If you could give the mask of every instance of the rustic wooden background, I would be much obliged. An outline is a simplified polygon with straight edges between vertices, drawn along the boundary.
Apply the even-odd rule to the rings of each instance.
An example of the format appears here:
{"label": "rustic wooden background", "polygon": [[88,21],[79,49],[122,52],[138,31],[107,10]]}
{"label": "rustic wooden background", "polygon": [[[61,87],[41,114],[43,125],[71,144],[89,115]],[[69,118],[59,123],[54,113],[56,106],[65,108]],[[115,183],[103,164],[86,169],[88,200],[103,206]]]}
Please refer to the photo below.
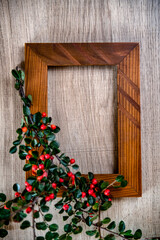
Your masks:
{"label": "rustic wooden background", "polygon": [[[1,156],[0,165],[0,192],[5,192],[9,197],[13,197],[12,184],[16,182],[20,182],[23,188],[24,184],[25,175],[22,171],[23,163],[15,156],[9,155],[8,150],[16,136],[15,129],[19,127],[20,120],[22,115],[21,108],[21,103],[18,95],[14,89],[14,83],[10,73],[11,69],[18,64],[24,65],[24,42],[140,42],[141,93],[141,119],[142,141],[143,198],[133,198],[117,199],[113,201],[113,207],[105,216],[110,216],[118,221],[122,219],[127,222],[127,227],[133,229],[142,228],[144,237],[160,236],[160,165],[159,161],[160,157],[160,107],[159,50],[160,0],[154,0],[37,0],[0,0],[0,90],[0,121],[1,129],[0,134],[1,138],[0,149]],[[66,103],[65,99],[62,94],[57,99],[56,105],[53,95],[54,87],[65,91],[66,80],[69,79],[68,85],[73,85],[75,79],[78,84],[85,86],[84,91],[80,88],[79,97],[77,88],[67,100],[78,101],[81,96],[81,103],[88,111],[90,100],[96,101],[96,108],[89,108],[94,111],[92,112],[95,117],[97,109],[104,99],[110,103],[106,106],[111,113],[107,115],[105,110],[102,110],[103,119],[99,127],[103,127],[103,121],[110,116],[108,124],[113,121],[113,125],[107,130],[107,137],[102,131],[103,141],[97,137],[98,144],[93,147],[89,132],[82,135],[76,130],[78,135],[77,142],[81,144],[86,137],[89,141],[88,146],[84,145],[81,152],[85,153],[86,149],[93,150],[93,156],[95,163],[89,162],[85,165],[81,162],[82,170],[91,167],[96,172],[106,169],[106,171],[115,171],[115,164],[113,165],[111,161],[116,154],[116,131],[116,115],[114,109],[116,103],[115,92],[115,69],[86,68],[85,70],[80,68],[60,70],[54,69],[49,69],[49,112],[62,127],[63,131],[63,135],[59,136],[65,151],[71,152],[72,142],[68,145],[68,149],[65,149],[66,137],[67,132],[70,140],[74,136],[68,125],[66,130],[62,116],[57,114],[57,105]],[[9,228],[11,231],[6,239],[11,240],[27,240],[31,239],[31,231],[20,231],[18,224],[12,224]],[[65,112],[65,121],[72,120],[69,116],[72,112],[68,105],[65,110],[64,105],[60,112]],[[105,155],[95,155],[95,151],[98,147],[106,151]],[[84,233],[74,239],[80,240],[89,239]],[[106,86],[101,90],[105,98],[102,100],[99,93],[101,92],[100,85],[102,83]],[[55,218],[63,228],[62,220],[58,220],[58,214],[53,210]],[[79,157],[78,146],[76,146],[72,155]],[[92,89],[88,89],[92,80],[97,86],[92,85]],[[80,153],[81,161],[88,158]],[[85,93],[89,93],[89,98],[84,100]],[[89,121],[90,117],[83,116],[83,120]],[[105,147],[106,140],[108,145],[107,152]],[[102,160],[107,156],[107,162]],[[94,94],[92,96],[90,90],[93,90]],[[98,124],[96,118],[94,124]],[[84,106],[86,100],[88,105]],[[110,82],[111,86],[105,83]],[[78,103],[76,107],[81,107]],[[76,119],[73,119],[76,125]],[[98,165],[99,160],[102,163]],[[98,134],[97,130],[94,134]],[[107,92],[105,96],[105,89]],[[81,128],[82,124],[78,126]]]}

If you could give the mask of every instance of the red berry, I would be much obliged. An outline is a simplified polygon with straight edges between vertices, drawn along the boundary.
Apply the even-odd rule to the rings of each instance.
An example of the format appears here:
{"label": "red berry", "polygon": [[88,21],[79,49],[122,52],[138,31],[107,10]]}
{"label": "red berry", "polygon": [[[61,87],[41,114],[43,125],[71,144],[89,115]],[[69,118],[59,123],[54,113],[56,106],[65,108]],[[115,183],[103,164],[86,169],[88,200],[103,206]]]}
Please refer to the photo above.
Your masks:
{"label": "red berry", "polygon": [[6,207],[7,206],[5,204],[4,209],[10,209]]}
{"label": "red berry", "polygon": [[63,178],[59,178],[59,182],[62,183],[64,182],[64,179]]}
{"label": "red berry", "polygon": [[36,165],[32,165],[32,171],[36,171],[38,168],[38,166]]}
{"label": "red berry", "polygon": [[87,202],[86,205],[88,207],[91,205]]}
{"label": "red berry", "polygon": [[45,199],[46,203],[48,201],[50,201],[50,196],[46,196]]}
{"label": "red berry", "polygon": [[110,195],[110,191],[111,190],[107,189],[104,191],[104,195],[109,196]]}
{"label": "red berry", "polygon": [[25,180],[25,185],[26,187],[31,185],[26,181]]}
{"label": "red berry", "polygon": [[73,173],[71,177],[73,181],[74,179],[75,181],[75,175]]}
{"label": "red berry", "polygon": [[25,196],[21,196],[22,199],[25,200]]}
{"label": "red berry", "polygon": [[73,173],[72,172],[68,172],[67,175],[70,177],[72,177]]}
{"label": "red berry", "polygon": [[88,192],[89,195],[92,195],[94,193],[93,189],[89,189]]}
{"label": "red berry", "polygon": [[95,199],[97,197],[95,193],[92,194],[92,195]]}
{"label": "red berry", "polygon": [[46,125],[42,124],[40,128],[42,130],[44,130],[48,127]]}
{"label": "red berry", "polygon": [[75,180],[72,180],[72,185],[75,185]]}
{"label": "red berry", "polygon": [[29,214],[32,210],[31,206],[30,208],[29,206],[26,210],[26,213]]}
{"label": "red berry", "polygon": [[28,127],[22,127],[22,132],[26,133],[28,129],[26,128]]}
{"label": "red berry", "polygon": [[45,158],[48,159],[50,158],[50,155],[49,154],[45,154]]}
{"label": "red berry", "polygon": [[40,160],[44,161],[45,160],[45,156],[43,155],[41,155],[40,158]]}
{"label": "red berry", "polygon": [[57,129],[56,128],[56,127],[53,123],[51,126],[52,131],[53,130]]}
{"label": "red berry", "polygon": [[32,186],[30,185],[31,186],[27,186],[26,189],[29,193],[30,192],[32,191]]}
{"label": "red berry", "polygon": [[44,172],[42,176],[47,178],[48,174],[47,172]]}
{"label": "red berry", "polygon": [[97,179],[93,178],[92,180],[92,184],[96,185],[98,183]]}
{"label": "red berry", "polygon": [[57,186],[57,184],[56,183],[52,183],[52,186],[55,190]]}
{"label": "red berry", "polygon": [[86,197],[86,193],[84,192],[82,192],[82,198]]}
{"label": "red berry", "polygon": [[42,117],[46,117],[46,113],[44,111],[42,114]]}
{"label": "red berry", "polygon": [[40,164],[39,167],[39,169],[43,170],[44,168],[44,164]]}
{"label": "red berry", "polygon": [[16,192],[15,195],[15,197],[20,197],[21,194],[18,192]]}
{"label": "red berry", "polygon": [[26,156],[26,160],[29,160],[32,156],[29,154]]}
{"label": "red berry", "polygon": [[66,212],[69,208],[69,205],[68,204],[64,204],[66,205],[63,205],[63,208]]}
{"label": "red berry", "polygon": [[75,159],[70,159],[70,163],[73,164],[75,163]]}
{"label": "red berry", "polygon": [[54,194],[53,193],[49,195],[50,199],[54,199]]}
{"label": "red berry", "polygon": [[38,176],[37,178],[37,182],[38,180],[40,182],[43,178],[43,174],[42,176]]}
{"label": "red berry", "polygon": [[111,197],[110,199],[109,197],[108,201],[112,201]]}
{"label": "red berry", "polygon": [[95,187],[92,183],[90,186],[90,189],[93,189]]}

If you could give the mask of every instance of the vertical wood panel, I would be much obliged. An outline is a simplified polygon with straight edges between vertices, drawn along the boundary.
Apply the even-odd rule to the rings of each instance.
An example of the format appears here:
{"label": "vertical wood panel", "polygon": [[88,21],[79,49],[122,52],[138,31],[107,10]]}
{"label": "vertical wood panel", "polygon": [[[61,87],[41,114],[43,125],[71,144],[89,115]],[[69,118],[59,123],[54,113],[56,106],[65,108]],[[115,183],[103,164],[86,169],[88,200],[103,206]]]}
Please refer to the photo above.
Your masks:
{"label": "vertical wood panel", "polygon": [[[1,139],[0,150],[1,154],[0,167],[0,175],[1,177],[0,190],[6,192],[12,198],[11,185],[15,182],[20,182],[23,186],[25,175],[21,170],[23,166],[23,162],[14,157],[9,155],[8,150],[16,136],[15,130],[18,126],[22,115],[19,97],[15,92],[13,88],[13,80],[10,74],[10,70],[18,64],[24,61],[24,42],[107,42],[111,41],[124,42],[140,42],[141,62],[141,104],[142,110],[141,114],[142,140],[143,197],[138,199],[119,199],[114,200],[113,207],[107,214],[117,220],[125,219],[128,228],[142,228],[145,237],[158,236],[160,235],[159,211],[160,207],[159,196],[160,198],[160,165],[159,161],[160,157],[160,112],[159,108],[160,100],[159,61],[159,28],[160,4],[159,0],[91,0],[38,0],[0,0],[0,64],[0,109]],[[10,227],[11,231],[7,240],[29,240],[32,233],[28,230],[23,232],[18,229],[18,225],[12,224]],[[83,234],[75,237],[78,240],[84,240],[92,239]],[[54,212],[55,219],[61,223],[56,212]],[[130,77],[133,73],[126,73]]]}

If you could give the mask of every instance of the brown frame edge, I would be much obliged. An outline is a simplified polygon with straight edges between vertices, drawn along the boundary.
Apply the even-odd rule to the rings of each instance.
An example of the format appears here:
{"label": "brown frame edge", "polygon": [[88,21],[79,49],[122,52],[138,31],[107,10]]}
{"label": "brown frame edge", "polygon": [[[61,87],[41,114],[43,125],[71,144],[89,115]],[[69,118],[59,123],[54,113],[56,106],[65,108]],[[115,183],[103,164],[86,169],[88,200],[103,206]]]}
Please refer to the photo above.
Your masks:
{"label": "brown frame edge", "polygon": [[[111,182],[114,180],[117,175],[122,174],[128,182],[127,188],[119,189],[113,189],[112,194],[113,197],[140,197],[142,194],[141,160],[141,140],[140,117],[140,70],[139,43],[25,43],[25,90],[26,94],[31,94],[33,99],[33,107],[31,107],[31,112],[34,113],[38,111],[48,113],[48,91],[47,86],[48,70],[48,66],[77,66],[100,65],[117,65],[117,86],[118,108],[118,174],[95,174],[95,177],[99,180],[103,180]],[[31,173],[25,176],[28,177]],[[61,196],[62,191],[59,195]]]}

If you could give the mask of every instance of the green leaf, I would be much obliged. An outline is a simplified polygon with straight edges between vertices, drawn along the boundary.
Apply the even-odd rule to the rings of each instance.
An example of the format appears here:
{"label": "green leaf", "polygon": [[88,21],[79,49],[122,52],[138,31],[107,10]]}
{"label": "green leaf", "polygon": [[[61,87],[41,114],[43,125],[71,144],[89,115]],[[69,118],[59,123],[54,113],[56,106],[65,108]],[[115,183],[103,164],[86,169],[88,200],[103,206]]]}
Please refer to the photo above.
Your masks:
{"label": "green leaf", "polygon": [[122,181],[124,178],[124,176],[122,175],[118,175],[116,178],[117,183],[118,182],[122,182]]}
{"label": "green leaf", "polygon": [[31,103],[32,101],[32,96],[30,95],[28,95],[28,99],[29,99]]}
{"label": "green leaf", "polygon": [[33,216],[35,217],[33,218],[37,218],[36,219],[40,217],[39,211],[35,211],[37,212],[34,212]]}
{"label": "green leaf", "polygon": [[46,233],[45,238],[47,240],[52,240],[54,237],[53,233],[49,231],[49,232]]}
{"label": "green leaf", "polygon": [[121,187],[126,187],[128,182],[126,181],[128,180],[122,180],[121,183]]}
{"label": "green leaf", "polygon": [[49,207],[45,205],[43,206],[41,206],[42,213],[43,212],[48,212],[49,211]]}
{"label": "green leaf", "polygon": [[23,129],[19,128],[16,130],[17,134],[21,135],[22,134],[22,130]]}
{"label": "green leaf", "polygon": [[109,183],[107,182],[103,182],[100,186],[102,190],[108,187]]}
{"label": "green leaf", "polygon": [[83,228],[81,226],[77,226],[76,228],[72,230],[74,234],[78,234],[82,232]]}
{"label": "green leaf", "polygon": [[31,177],[28,178],[27,181],[30,185],[34,185],[33,184],[36,180],[36,178],[31,176]]}
{"label": "green leaf", "polygon": [[13,186],[13,190],[16,192],[19,192],[20,190],[20,185],[17,183],[16,182]]}
{"label": "green leaf", "polygon": [[132,231],[130,230],[128,230],[124,232],[121,232],[121,235],[126,236],[128,238],[129,237],[133,237]]}
{"label": "green leaf", "polygon": [[94,174],[92,172],[88,172],[88,177],[90,181],[94,178]]}
{"label": "green leaf", "polygon": [[21,70],[18,71],[20,77],[22,80],[23,82],[25,78],[25,73]]}
{"label": "green leaf", "polygon": [[20,226],[21,229],[25,229],[29,227],[30,227],[30,222],[26,220],[24,221],[23,222]]}
{"label": "green leaf", "polygon": [[58,229],[58,225],[56,224],[53,224],[49,225],[49,230],[52,231],[57,231]]}
{"label": "green leaf", "polygon": [[92,207],[94,205],[96,200],[95,199],[94,197],[90,195],[88,198],[88,202]]}
{"label": "green leaf", "polygon": [[32,138],[25,138],[24,140],[26,144],[30,144],[32,140],[30,139]]}
{"label": "green leaf", "polygon": [[47,224],[46,226],[45,222],[39,222],[37,223],[36,224],[36,228],[39,230],[46,230],[47,228]]}
{"label": "green leaf", "polygon": [[11,147],[9,153],[13,154],[17,151],[17,147],[16,146],[12,146],[14,147]]}
{"label": "green leaf", "polygon": [[64,231],[68,233],[72,231],[72,227],[71,224],[66,224],[64,227]]}
{"label": "green leaf", "polygon": [[48,141],[54,141],[55,140],[55,136],[52,132],[52,134],[50,134],[46,137]]}
{"label": "green leaf", "polygon": [[19,145],[21,142],[22,141],[16,140],[13,142],[13,145]]}
{"label": "green leaf", "polygon": [[30,164],[25,164],[23,168],[24,171],[29,171],[32,167],[32,165]]}
{"label": "green leaf", "polygon": [[30,108],[27,106],[23,105],[23,111],[24,115],[29,116],[30,114]]}
{"label": "green leaf", "polygon": [[25,199],[28,201],[30,201],[32,197],[32,193],[28,192],[26,192],[25,195]]}
{"label": "green leaf", "polygon": [[3,238],[7,236],[8,235],[8,231],[4,229],[0,229],[0,238]]}
{"label": "green leaf", "polygon": [[125,228],[125,223],[122,221],[121,220],[118,227],[119,231],[120,232],[124,232]]}
{"label": "green leaf", "polygon": [[6,200],[6,195],[2,193],[0,193],[0,202],[5,202]]}
{"label": "green leaf", "polygon": [[96,234],[97,230],[92,230],[90,231],[86,231],[86,234],[90,236],[94,236]]}
{"label": "green leaf", "polygon": [[72,168],[76,170],[80,168],[79,167],[77,164],[74,164],[73,166],[72,164]]}
{"label": "green leaf", "polygon": [[32,151],[32,154],[35,159],[37,159],[39,154],[38,155],[38,151]]}
{"label": "green leaf", "polygon": [[80,189],[76,189],[75,193],[74,194],[75,198],[81,198],[82,197],[82,193]]}
{"label": "green leaf", "polygon": [[31,147],[36,147],[38,143],[37,140],[38,139],[33,139],[31,145],[33,146]]}
{"label": "green leaf", "polygon": [[46,239],[42,236],[39,236],[35,239],[38,240],[44,240]]}
{"label": "green leaf", "polygon": [[59,148],[60,145],[59,144],[57,141],[53,141],[50,143],[50,147],[53,149],[56,148]]}
{"label": "green leaf", "polygon": [[105,211],[111,207],[112,205],[112,203],[108,201],[106,202],[102,205],[101,205],[100,209],[102,210],[100,211]]}
{"label": "green leaf", "polygon": [[106,240],[115,240],[115,236],[113,234],[109,234],[103,239]]}
{"label": "green leaf", "polygon": [[8,219],[10,216],[10,210],[2,208],[0,208],[0,220]]}
{"label": "green leaf", "polygon": [[49,222],[50,221],[52,220],[53,216],[52,214],[46,214],[44,217],[45,220]]}
{"label": "green leaf", "polygon": [[35,123],[39,123],[42,118],[42,116],[40,112],[38,112],[34,114],[33,117],[33,122]]}
{"label": "green leaf", "polygon": [[102,220],[102,224],[107,224],[112,220],[108,217],[107,217]]}
{"label": "green leaf", "polygon": [[19,81],[20,79],[20,77],[17,70],[13,69],[11,72],[14,78],[18,79]]}
{"label": "green leaf", "polygon": [[60,130],[61,129],[57,126],[56,125],[56,129],[52,130],[54,133],[58,133]]}
{"label": "green leaf", "polygon": [[113,221],[106,227],[110,230],[111,230],[115,228],[116,226],[116,225],[115,221]]}
{"label": "green leaf", "polygon": [[92,225],[91,217],[88,216],[85,220],[87,225],[90,226]]}
{"label": "green leaf", "polygon": [[134,239],[140,239],[142,237],[142,233],[141,229],[140,229],[136,230],[136,231],[134,235]]}

